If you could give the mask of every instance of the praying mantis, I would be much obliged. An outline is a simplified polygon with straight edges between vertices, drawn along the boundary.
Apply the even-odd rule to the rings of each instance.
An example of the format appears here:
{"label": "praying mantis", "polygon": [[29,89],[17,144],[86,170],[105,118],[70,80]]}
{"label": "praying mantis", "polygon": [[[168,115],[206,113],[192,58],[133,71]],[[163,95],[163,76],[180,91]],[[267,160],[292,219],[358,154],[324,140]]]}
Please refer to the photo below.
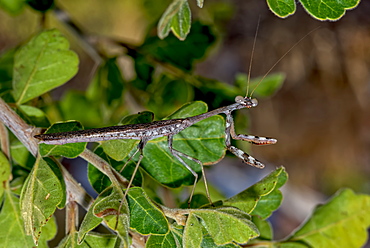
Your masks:
{"label": "praying mantis", "polygon": [[[189,127],[207,118],[220,114],[226,115],[225,136],[225,145],[226,149],[247,164],[260,169],[265,168],[264,164],[235,146],[231,145],[231,139],[246,141],[256,145],[265,145],[274,144],[278,141],[274,138],[262,137],[252,135],[236,134],[232,114],[233,111],[245,108],[249,109],[256,107],[258,103],[257,99],[251,97],[254,91],[264,79],[283,58],[296,46],[305,38],[319,28],[316,28],[303,37],[297,42],[278,60],[273,65],[257,84],[252,92],[248,96],[249,84],[248,85],[247,92],[245,97],[237,96],[234,103],[230,105],[218,108],[208,112],[190,117],[178,119],[163,120],[147,123],[123,125],[76,131],[42,134],[34,136],[41,143],[53,145],[60,145],[68,143],[89,142],[93,142],[122,139],[129,139],[140,140],[136,150],[125,164],[121,170],[128,164],[137,153],[140,153],[133,175],[130,180],[127,189],[131,186],[136,173],[144,156],[143,151],[148,141],[161,137],[167,137],[167,144],[170,152],[194,177],[194,182],[189,199],[190,204],[198,179],[198,175],[183,159],[183,157],[199,164],[204,180],[206,195],[210,203],[212,203],[208,188],[207,179],[206,179],[203,165],[201,161],[182,152],[173,148],[173,140],[174,136]],[[252,61],[256,39],[256,35],[255,37],[252,50],[251,61]],[[248,78],[249,83],[251,67],[251,62],[250,62]],[[125,190],[125,197],[128,191],[129,190]],[[257,26],[256,34],[259,31]]]}
{"label": "praying mantis", "polygon": [[91,129],[76,131],[42,134],[34,136],[41,143],[53,145],[60,145],[68,143],[88,142],[92,142],[121,139],[133,139],[140,140],[136,150],[128,160],[124,166],[140,151],[139,158],[135,168],[134,173],[129,182],[128,189],[132,184],[133,179],[137,170],[144,155],[143,151],[147,142],[153,139],[166,136],[169,150],[174,157],[188,170],[191,172],[195,179],[189,199],[190,203],[194,193],[195,187],[198,180],[198,174],[181,158],[183,157],[195,162],[200,165],[205,184],[206,194],[209,201],[212,202],[210,196],[206,179],[203,165],[201,161],[173,148],[173,137],[180,132],[198,122],[215,115],[222,114],[226,114],[225,141],[226,149],[242,160],[246,164],[259,168],[264,168],[264,164],[259,161],[238,148],[231,145],[231,139],[247,141],[257,145],[275,144],[277,140],[273,138],[255,136],[251,135],[235,134],[234,121],[231,113],[236,110],[245,108],[249,109],[257,106],[259,101],[248,96],[245,97],[237,96],[233,104],[223,107],[198,115],[186,118],[155,121],[150,123],[132,124]]}

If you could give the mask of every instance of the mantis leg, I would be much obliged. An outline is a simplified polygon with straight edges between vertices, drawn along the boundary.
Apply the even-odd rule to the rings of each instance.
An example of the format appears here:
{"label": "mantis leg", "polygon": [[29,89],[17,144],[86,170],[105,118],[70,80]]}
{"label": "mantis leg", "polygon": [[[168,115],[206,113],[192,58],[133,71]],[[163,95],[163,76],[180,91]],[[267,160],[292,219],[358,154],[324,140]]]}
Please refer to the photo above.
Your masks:
{"label": "mantis leg", "polygon": [[261,169],[265,167],[265,165],[253,157],[249,155],[240,149],[235,147],[231,145],[231,136],[235,139],[250,141],[250,142],[255,143],[255,137],[257,136],[243,135],[236,135],[235,133],[233,117],[232,118],[231,112],[227,112],[226,115],[226,123],[225,136],[226,134],[225,142],[226,148],[232,153],[239,158],[245,163],[254,167],[260,168]]}
{"label": "mantis leg", "polygon": [[189,199],[188,204],[190,205],[194,192],[196,184],[198,180],[198,174],[187,164],[184,161],[180,156],[184,157],[199,164],[201,168],[204,180],[206,192],[206,195],[210,203],[212,204],[208,188],[208,186],[207,182],[203,165],[201,161],[183,153],[173,148],[172,144],[173,142],[173,135],[169,135],[168,138],[168,146],[171,153],[178,159],[181,164],[185,166],[193,175],[195,179]]}

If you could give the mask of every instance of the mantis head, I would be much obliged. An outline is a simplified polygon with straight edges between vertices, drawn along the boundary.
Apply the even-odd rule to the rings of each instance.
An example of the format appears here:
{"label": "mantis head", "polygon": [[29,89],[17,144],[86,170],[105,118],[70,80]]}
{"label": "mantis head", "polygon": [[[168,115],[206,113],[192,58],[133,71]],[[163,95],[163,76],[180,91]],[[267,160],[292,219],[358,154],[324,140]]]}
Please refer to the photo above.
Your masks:
{"label": "mantis head", "polygon": [[246,107],[246,108],[250,108],[255,107],[259,104],[258,103],[257,99],[248,97],[236,96],[235,98],[235,102],[240,104]]}

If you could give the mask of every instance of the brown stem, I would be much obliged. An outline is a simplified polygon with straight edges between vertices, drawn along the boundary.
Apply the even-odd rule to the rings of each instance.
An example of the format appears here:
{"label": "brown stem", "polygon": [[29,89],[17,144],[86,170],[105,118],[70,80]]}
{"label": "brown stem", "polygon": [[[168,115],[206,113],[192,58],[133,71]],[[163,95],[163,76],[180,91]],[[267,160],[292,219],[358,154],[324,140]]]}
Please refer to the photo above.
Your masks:
{"label": "brown stem", "polygon": [[4,102],[2,98],[0,98],[0,121],[9,128],[12,132],[26,147],[30,151],[33,156],[37,157],[38,148],[36,140],[33,137],[37,129],[27,124]]}
{"label": "brown stem", "polygon": [[[74,200],[73,199],[69,199],[67,204],[66,207],[66,228],[65,233],[68,234],[72,234],[76,231],[76,227],[78,223],[78,206]],[[70,198],[69,195],[68,198]]]}
{"label": "brown stem", "polygon": [[95,166],[95,167],[107,176],[108,176],[114,186],[120,188],[121,185],[127,186],[128,184],[128,180],[126,179],[120,174],[110,166],[110,164],[100,157],[88,149],[85,149],[79,156]]}

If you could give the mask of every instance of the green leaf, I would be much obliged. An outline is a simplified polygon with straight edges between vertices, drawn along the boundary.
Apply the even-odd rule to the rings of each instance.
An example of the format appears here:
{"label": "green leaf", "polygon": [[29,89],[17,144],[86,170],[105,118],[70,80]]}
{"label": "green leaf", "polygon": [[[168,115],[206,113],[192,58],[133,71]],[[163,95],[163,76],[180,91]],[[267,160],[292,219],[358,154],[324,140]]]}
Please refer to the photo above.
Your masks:
{"label": "green leaf", "polygon": [[38,157],[34,166],[23,187],[20,199],[20,205],[23,219],[25,223],[25,230],[27,235],[32,235],[34,243],[37,245],[40,237],[42,227],[48,222],[55,211],[56,207],[60,208],[64,206],[66,199],[65,185],[58,167],[54,162],[49,159],[47,161]]}
{"label": "green leaf", "polygon": [[78,244],[77,239],[78,234],[77,233],[73,233],[73,235],[69,234],[58,244],[57,248],[70,248],[74,247],[85,248],[99,247],[110,248],[114,248],[117,238],[117,236],[113,234],[104,234],[93,232],[91,232],[87,234],[84,240],[81,244]]}
{"label": "green leaf", "polygon": [[312,215],[303,226],[302,226],[290,237],[285,241],[297,241],[306,243],[311,247],[337,247],[339,243],[341,247],[361,247],[366,243],[367,237],[367,230],[370,226],[370,195],[356,194],[351,189],[345,189],[340,191],[329,200],[326,204],[316,207]]}
{"label": "green leaf", "polygon": [[0,151],[0,183],[1,181],[0,190],[0,199],[1,199],[8,181],[10,180],[10,175],[11,167],[9,162],[6,156]]}
{"label": "green leaf", "polygon": [[18,107],[17,112],[21,117],[23,119],[29,124],[39,127],[46,127],[50,126],[50,123],[46,116],[44,112],[38,108],[32,106],[26,105],[21,105],[19,106]]}
{"label": "green leaf", "polygon": [[156,234],[165,234],[169,232],[169,225],[167,219],[164,215],[162,211],[152,202],[141,188],[135,187],[130,189],[128,193],[128,203],[130,210],[131,219],[130,220],[130,227],[138,232],[143,235]]}
{"label": "green leaf", "polygon": [[202,241],[201,239],[202,235],[198,235],[202,226],[213,240],[216,245],[222,245],[235,242],[244,244],[250,240],[259,236],[259,231],[250,219],[249,215],[238,209],[231,207],[221,207],[223,208],[203,209],[192,210],[190,213],[185,227],[183,239],[184,247],[199,247],[199,245]]}
{"label": "green leaf", "polygon": [[253,215],[257,215],[263,219],[267,219],[272,213],[273,212],[279,208],[283,199],[283,196],[280,190],[279,191],[277,186],[273,191],[267,195],[261,196],[252,212],[249,214]]}
{"label": "green leaf", "polygon": [[59,31],[55,30],[49,30],[41,33],[32,39],[16,53],[14,62],[13,83],[13,94],[18,105],[24,103],[65,83],[75,75],[78,69],[78,58],[76,54],[69,50],[69,42],[63,37]]}
{"label": "green leaf", "polygon": [[[85,150],[87,142],[81,142],[79,143],[70,143],[62,145],[52,145],[41,143],[39,146],[39,151],[42,157],[50,156],[62,156],[70,158],[75,158]],[[68,122],[57,123],[53,124],[45,133],[57,133],[62,132],[82,130],[83,128],[80,122],[74,121],[66,121]]]}
{"label": "green leaf", "polygon": [[185,40],[186,36],[190,32],[191,22],[191,11],[187,0],[174,0],[168,7],[162,16],[158,24],[158,37],[163,39],[169,35],[170,29],[179,40]]}
{"label": "green leaf", "polygon": [[296,7],[295,0],[267,0],[268,7],[269,7],[271,11],[279,17],[284,18],[289,16],[295,13],[296,9]]}
{"label": "green leaf", "polygon": [[[204,165],[208,165],[216,163],[225,155],[224,134],[224,119],[218,115],[206,119],[191,126],[174,136],[173,148],[201,161]],[[169,187],[178,187],[182,185],[194,185],[194,177],[169,151],[166,137],[162,137],[149,141],[144,149],[144,157],[141,163],[141,167],[149,174],[159,182]],[[207,112],[207,105],[202,102],[193,102],[185,105],[167,119],[184,118]],[[196,163],[185,158],[184,161],[197,173],[201,174],[201,167]]]}
{"label": "green leaf", "polygon": [[322,20],[337,20],[339,19],[345,14],[346,10],[349,10],[354,8],[359,4],[360,0],[300,0],[301,3],[307,12],[312,16],[317,19]]}
{"label": "green leaf", "polygon": [[180,6],[178,13],[177,11],[176,15],[172,18],[171,26],[171,29],[174,35],[180,40],[185,40],[186,37],[190,31],[191,25],[191,11],[187,0],[182,2],[184,3]]}
{"label": "green leaf", "polygon": [[9,13],[15,15],[20,13],[23,8],[25,4],[25,1],[23,0],[0,0],[0,7]]}
{"label": "green leaf", "polygon": [[[8,182],[6,183],[7,187],[4,194],[3,203],[0,214],[0,225],[4,228],[0,228],[0,234],[1,246],[9,248],[30,247],[34,247],[34,243],[31,236],[28,236],[25,232],[23,219],[21,217],[21,213],[19,203],[19,198],[17,197],[10,191]],[[52,239],[55,235],[57,231],[55,221],[52,217],[49,222],[44,226],[42,228],[42,232],[38,243],[38,247],[43,248],[49,247],[47,241]]]}
{"label": "green leaf", "polygon": [[264,219],[271,215],[272,212],[276,210],[279,206],[281,202],[282,198],[280,191],[278,189],[285,183],[287,179],[287,175],[284,168],[280,167],[274,171],[257,183],[240,193],[228,199],[223,201],[223,205],[232,206],[236,207],[247,213],[261,216]]}

